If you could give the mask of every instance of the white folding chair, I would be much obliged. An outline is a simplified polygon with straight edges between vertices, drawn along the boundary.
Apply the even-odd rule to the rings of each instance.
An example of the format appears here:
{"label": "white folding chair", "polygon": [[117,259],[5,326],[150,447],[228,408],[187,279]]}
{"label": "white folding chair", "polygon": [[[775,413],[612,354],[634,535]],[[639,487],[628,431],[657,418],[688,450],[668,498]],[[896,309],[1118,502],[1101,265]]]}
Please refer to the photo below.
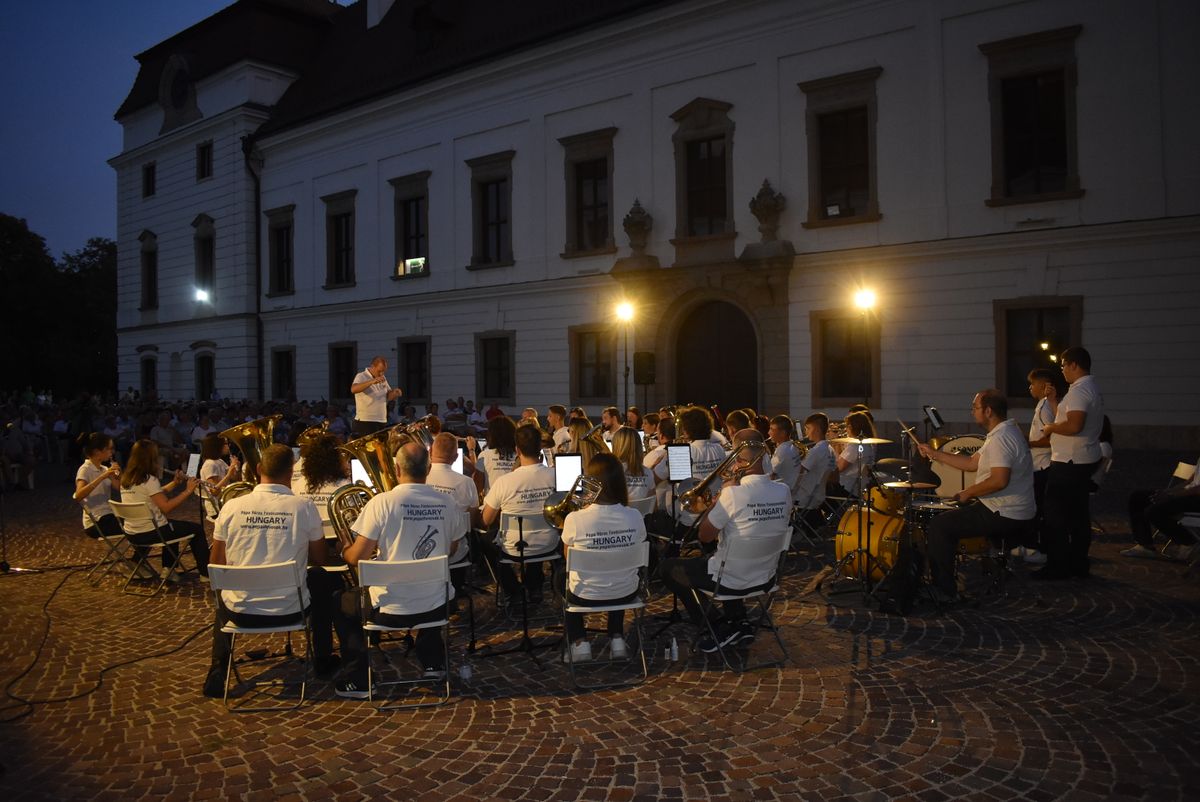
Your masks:
{"label": "white folding chair", "polygon": [[[762,662],[750,666],[745,656],[739,654],[737,665],[730,661],[729,654],[738,644],[719,646],[718,651],[726,667],[740,673],[756,668],[782,664],[790,659],[786,647],[770,614],[769,609],[775,593],[779,590],[778,580],[782,558],[790,543],[791,531],[789,527],[780,536],[739,538],[733,541],[719,567],[714,590],[692,588],[692,592],[704,611],[703,619],[710,635],[718,645],[721,641],[708,614],[715,602],[756,600],[759,615],[752,620],[748,612],[747,620],[752,622],[755,632],[761,629],[769,630],[774,636],[782,654],[782,659]],[[757,572],[770,565],[772,580],[769,588],[750,589],[745,591],[724,587],[721,582],[729,567],[736,567],[741,574]]]}
{"label": "white folding chair", "polygon": [[[418,560],[400,561],[363,560],[358,563],[359,582],[362,589],[362,624],[364,631],[378,633],[415,630],[442,627],[444,674],[441,681],[442,693],[432,701],[378,705],[377,710],[411,709],[443,705],[449,700],[450,692],[449,628],[448,609],[450,595],[449,559],[445,555]],[[369,591],[372,587],[387,587],[390,592],[411,593],[416,596],[421,591],[440,590],[446,615],[436,621],[402,626],[391,626],[370,620],[372,606]],[[427,679],[398,679],[378,683],[378,688],[394,686],[416,687],[431,684]],[[367,667],[368,700],[374,703],[377,686],[373,680],[373,668],[368,652]],[[383,648],[384,642],[380,637],[375,645],[384,661],[399,673]]]}
{"label": "white folding chair", "polygon": [[[287,621],[285,616],[280,616],[281,623],[246,627],[227,620],[221,628],[222,632],[230,635],[230,658],[227,665],[223,699],[226,708],[234,712],[265,712],[297,709],[304,703],[309,673],[312,667],[311,636],[308,615],[303,606],[303,587],[306,580],[306,565],[292,561],[258,566],[230,566],[213,564],[209,566],[209,576],[215,603],[221,605],[221,590],[246,592],[251,598],[267,596],[277,600],[294,592],[300,619]],[[229,705],[230,679],[236,677],[240,685],[244,681],[235,667],[233,657],[237,636],[287,634],[304,631],[303,675],[299,684],[299,698],[294,705],[251,707],[246,703],[233,707]],[[266,685],[282,688],[297,685],[280,680],[265,683],[257,682],[258,677],[265,675],[266,670],[250,681],[253,686]],[[289,640],[285,660],[293,659]]]}
{"label": "white folding chair", "polygon": [[[94,539],[106,546],[106,552],[88,572],[86,578],[93,587],[97,586],[114,568],[123,567],[132,574],[137,571],[137,564],[133,557],[133,548],[124,534],[116,535],[106,535],[100,534]],[[86,518],[99,534],[99,526],[87,507],[85,501],[81,500],[80,504]]]}
{"label": "white folding chair", "polygon": [[[568,646],[566,652],[571,680],[576,687],[590,690],[638,685],[648,677],[648,668],[644,650],[644,638],[642,630],[642,614],[646,604],[643,570],[649,563],[649,541],[643,541],[633,548],[598,550],[567,547],[566,566],[569,590],[572,573],[599,578],[625,579],[637,575],[639,588],[635,597],[625,601],[596,604],[572,604],[567,597],[563,601],[564,627],[567,613],[604,613],[620,610],[633,610],[636,641],[636,656],[640,663],[640,675],[630,680],[585,684],[579,679],[572,649]],[[604,663],[592,663],[589,668],[602,667]]]}
{"label": "white folding chair", "polygon": [[[109,501],[110,508],[121,523],[127,539],[134,535],[155,534],[156,540],[148,544],[134,545],[133,553],[136,559],[135,569],[125,584],[123,591],[131,595],[154,596],[164,587],[172,571],[180,573],[184,553],[190,553],[190,536],[176,536],[167,521],[165,525],[160,524],[147,502],[125,502]],[[164,564],[164,570],[158,578],[158,583],[148,591],[130,587],[144,566],[151,572],[157,573],[149,563],[150,557],[167,549],[174,546],[175,557],[169,566]],[[131,532],[130,524],[148,524],[151,528],[149,532]]]}

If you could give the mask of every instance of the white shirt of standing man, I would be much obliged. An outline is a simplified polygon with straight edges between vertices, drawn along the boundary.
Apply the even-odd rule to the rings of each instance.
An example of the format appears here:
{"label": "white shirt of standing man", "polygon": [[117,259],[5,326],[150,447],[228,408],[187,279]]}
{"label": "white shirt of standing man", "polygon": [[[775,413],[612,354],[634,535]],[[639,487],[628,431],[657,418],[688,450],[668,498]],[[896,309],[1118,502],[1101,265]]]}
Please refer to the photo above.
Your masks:
{"label": "white shirt of standing man", "polygon": [[1087,464],[1098,462],[1103,456],[1100,449],[1099,436],[1103,426],[1104,411],[1102,398],[1090,373],[1075,363],[1063,359],[1062,366],[1063,377],[1070,383],[1068,391],[1059,403],[1054,422],[1043,427],[1043,433],[1050,435],[1051,461],[1064,463]]}
{"label": "white shirt of standing man", "polygon": [[356,375],[350,388],[355,400],[356,420],[379,423],[387,422],[387,404],[403,394],[401,390],[391,388],[386,377],[388,362],[382,357],[375,357],[367,368]]}

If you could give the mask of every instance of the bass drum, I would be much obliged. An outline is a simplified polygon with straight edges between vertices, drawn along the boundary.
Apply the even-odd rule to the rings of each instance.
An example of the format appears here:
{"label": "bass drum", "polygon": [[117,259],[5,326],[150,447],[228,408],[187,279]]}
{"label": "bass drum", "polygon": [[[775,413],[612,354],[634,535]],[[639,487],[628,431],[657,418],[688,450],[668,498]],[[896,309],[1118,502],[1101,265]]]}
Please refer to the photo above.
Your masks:
{"label": "bass drum", "polygon": [[[936,492],[939,497],[951,497],[976,481],[976,472],[959,471],[943,463],[932,462],[932,471],[942,480]],[[933,442],[938,451],[969,456],[977,452],[984,445],[984,439],[975,435],[963,435]]]}
{"label": "bass drum", "polygon": [[[876,559],[869,578],[876,581],[883,579],[886,571],[894,565],[898,554],[904,527],[904,518],[872,512],[869,518],[870,535],[869,554]],[[836,557],[839,561],[859,548],[859,509],[851,508],[844,513],[840,521],[835,539]],[[856,578],[862,578],[867,569],[867,559],[862,555],[846,564],[846,575]],[[919,529],[914,534],[914,546],[923,546],[924,538]],[[867,526],[868,518],[864,509],[862,519],[863,525]],[[868,545],[865,533],[862,544],[865,549]]]}

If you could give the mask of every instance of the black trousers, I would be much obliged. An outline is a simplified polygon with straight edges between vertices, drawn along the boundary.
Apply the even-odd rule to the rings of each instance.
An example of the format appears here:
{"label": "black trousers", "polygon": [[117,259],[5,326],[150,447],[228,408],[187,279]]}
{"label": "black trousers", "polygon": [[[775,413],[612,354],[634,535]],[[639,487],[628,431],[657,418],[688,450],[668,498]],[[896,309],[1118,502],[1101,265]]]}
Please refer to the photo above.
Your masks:
{"label": "black trousers", "polygon": [[1052,462],[1049,471],[1045,494],[1046,509],[1044,538],[1047,557],[1046,571],[1051,574],[1062,574],[1085,576],[1089,573],[1088,554],[1092,538],[1089,504],[1089,496],[1092,485],[1091,478],[1099,464],[1098,462],[1084,464]]}
{"label": "black trousers", "polygon": [[[699,625],[703,623],[704,613],[703,607],[696,600],[692,590],[714,590],[716,586],[715,581],[708,573],[708,556],[689,558],[672,558],[664,560],[662,566],[662,578],[665,586],[674,592],[684,604],[693,623]],[[740,598],[722,602],[723,618],[734,623],[746,619],[745,604]],[[715,622],[719,620],[710,607],[710,617]],[[775,583],[773,578],[765,587],[770,587]]]}
{"label": "black trousers", "polygon": [[1007,518],[991,510],[981,502],[976,501],[965,506],[936,515],[927,528],[927,558],[933,584],[951,595],[957,592],[956,582],[955,557],[959,541],[964,538],[983,536],[1003,548],[1013,543],[1023,542],[1031,522]]}
{"label": "black trousers", "polygon": [[[361,680],[365,685],[368,657],[366,640],[361,619],[361,594],[353,593],[354,602],[340,606],[336,614],[335,623],[338,632],[343,664],[343,672],[349,677]],[[416,652],[423,668],[445,670],[445,649],[440,627],[430,627],[417,630],[415,641]],[[440,620],[446,617],[446,608],[444,604],[427,612],[412,614],[388,614],[372,608],[368,613],[368,620],[390,627],[407,628],[423,623]]]}
{"label": "black trousers", "polygon": [[1136,542],[1148,548],[1153,548],[1153,532],[1155,528],[1159,529],[1175,543],[1190,544],[1195,542],[1195,537],[1178,520],[1186,514],[1200,512],[1200,495],[1165,497],[1155,502],[1154,497],[1158,491],[1146,490],[1137,490],[1132,493],[1129,500],[1129,514],[1131,531]]}
{"label": "black trousers", "polygon": [[[196,561],[198,572],[205,577],[208,573],[209,555],[209,546],[203,525],[189,521],[169,520],[169,531],[165,533],[167,537],[190,537],[190,546]],[[129,541],[136,546],[151,546],[161,543],[158,533],[153,532],[128,536]],[[162,562],[164,569],[173,564],[178,550],[173,546],[165,546],[162,553]]]}
{"label": "black trousers", "polygon": [[[568,612],[565,616],[565,625],[568,642],[573,643],[582,639],[586,636],[585,619],[585,614]],[[579,597],[568,591],[565,596],[567,604],[581,606],[603,606],[631,601],[636,597],[636,593],[615,599],[598,600]],[[622,636],[624,628],[624,610],[616,610],[607,612],[607,631],[610,636]]]}
{"label": "black trousers", "polygon": [[385,422],[363,421],[355,419],[352,425],[352,437],[356,439],[386,428],[389,424]]}

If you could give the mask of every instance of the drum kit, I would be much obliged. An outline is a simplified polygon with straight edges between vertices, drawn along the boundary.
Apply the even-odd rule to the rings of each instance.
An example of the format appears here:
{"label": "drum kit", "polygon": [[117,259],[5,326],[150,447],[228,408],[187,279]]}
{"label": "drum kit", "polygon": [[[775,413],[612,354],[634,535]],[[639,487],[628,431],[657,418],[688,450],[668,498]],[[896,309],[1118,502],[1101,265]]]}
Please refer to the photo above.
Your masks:
{"label": "drum kit", "polygon": [[[901,426],[907,437],[904,442],[904,458],[879,460],[872,471],[860,459],[858,492],[839,520],[835,537],[835,561],[832,579],[848,584],[829,590],[831,594],[862,591],[865,600],[873,597],[897,567],[902,549],[924,548],[925,528],[933,516],[956,507],[947,498],[975,479],[961,475],[944,477],[932,471],[916,452],[916,438],[901,420]],[[957,450],[964,447],[976,449],[983,444],[979,437],[950,438],[939,445],[944,450],[965,453]],[[882,438],[839,437],[829,441],[851,447],[889,444],[894,441]],[[943,492],[942,485],[958,483],[959,487]]]}

